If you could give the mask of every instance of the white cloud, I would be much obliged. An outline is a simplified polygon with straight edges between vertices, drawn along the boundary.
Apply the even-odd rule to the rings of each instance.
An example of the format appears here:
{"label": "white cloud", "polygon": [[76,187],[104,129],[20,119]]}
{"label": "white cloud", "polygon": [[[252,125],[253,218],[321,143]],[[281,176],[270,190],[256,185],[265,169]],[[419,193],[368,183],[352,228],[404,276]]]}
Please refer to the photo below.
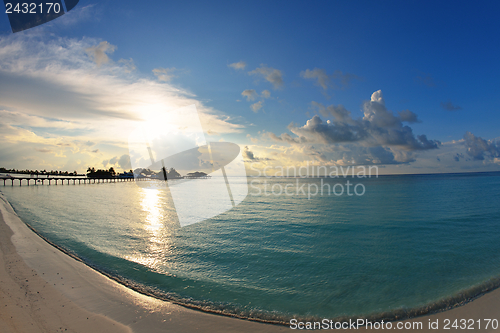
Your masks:
{"label": "white cloud", "polygon": [[154,74],[158,79],[159,81],[168,82],[172,80],[172,78],[173,78],[177,77],[171,73],[176,72],[176,68],[172,67],[173,68],[157,68],[152,70]]}
{"label": "white cloud", "polygon": [[490,140],[486,140],[480,137],[476,136],[470,132],[466,132],[464,136],[464,143],[467,149],[466,151],[467,155],[471,156],[475,160],[479,160],[492,159],[500,157],[500,141]]}
{"label": "white cloud", "polygon": [[264,90],[264,92],[263,90],[261,94],[262,96],[262,97],[267,99],[271,97],[271,94],[269,90]]}
{"label": "white cloud", "polygon": [[103,159],[102,164],[105,168],[114,167],[119,167],[124,170],[130,170],[131,168],[130,158],[128,154],[123,154],[121,157],[115,156],[111,158],[108,160],[104,160]]}
{"label": "white cloud", "polygon": [[300,72],[300,76],[306,79],[316,79],[317,81],[317,85],[321,86],[324,90],[327,90],[330,82],[330,78],[329,77],[324,69],[314,68],[313,70],[305,69],[307,70]]}
{"label": "white cloud", "polygon": [[109,54],[113,53],[116,48],[116,46],[110,44],[106,41],[102,41],[96,46],[92,46],[85,49],[86,52],[93,60],[98,66],[108,63],[110,59],[109,58],[107,54],[108,52]]}
{"label": "white cloud", "polygon": [[157,113],[177,109],[186,105],[195,104],[202,120],[211,130],[223,133],[239,131],[243,126],[228,122],[226,118],[197,100],[195,95],[167,83],[160,83],[138,76],[125,75],[123,67],[110,61],[108,66],[96,68],[83,51],[92,47],[91,45],[109,45],[107,43],[85,38],[81,40],[59,38],[59,39],[47,41],[31,40],[29,35],[20,36],[12,35],[6,38],[0,38],[0,99],[5,109],[48,118],[68,120],[83,120],[98,125],[102,120],[107,119],[135,121],[144,119]]}
{"label": "white cloud", "polygon": [[241,61],[239,62],[233,63],[228,65],[228,67],[230,67],[236,70],[243,70],[245,69],[247,64],[245,63],[247,62]]}
{"label": "white cloud", "polygon": [[256,113],[263,107],[263,101],[259,101],[259,102],[252,104],[251,107],[252,111]]}
{"label": "white cloud", "polygon": [[[76,157],[84,164],[93,160],[90,155],[95,156],[84,143],[92,140],[96,145],[92,150],[98,150],[102,160],[118,152],[112,150],[127,149],[128,135],[137,126],[137,122],[155,117],[160,114],[164,115],[184,106],[195,104],[204,130],[225,134],[240,132],[244,126],[235,123],[228,117],[199,101],[196,96],[171,84],[149,79],[136,72],[130,73],[135,66],[132,59],[115,62],[109,57],[114,47],[109,43],[90,38],[76,39],[41,37],[22,33],[0,38],[0,98],[3,110],[0,110],[0,137],[3,143],[18,147],[2,156],[2,162],[9,156],[9,161],[22,161],[13,154],[25,152],[21,147],[30,147],[29,151],[43,154],[37,148],[46,151],[50,150],[69,157],[75,151],[82,155]],[[47,165],[67,165],[64,159],[48,160],[49,152],[43,155]],[[65,142],[70,146],[60,146]]]}
{"label": "white cloud", "polygon": [[385,105],[385,102],[383,98],[382,91],[380,90],[376,91],[371,95],[371,101],[374,102],[381,104],[381,105]]}
{"label": "white cloud", "polygon": [[259,141],[259,139],[257,138],[252,137],[251,134],[247,134],[246,137],[249,138],[252,143],[258,143]]}
{"label": "white cloud", "polygon": [[275,89],[279,89],[282,88],[284,84],[283,79],[283,74],[280,70],[269,67],[261,63],[261,67],[259,67],[254,70],[249,72],[248,74],[251,75],[256,75],[262,77],[269,82],[272,83]]}
{"label": "white cloud", "polygon": [[256,99],[257,95],[256,91],[253,89],[246,89],[240,94],[248,99],[246,100],[249,101],[254,101]]}

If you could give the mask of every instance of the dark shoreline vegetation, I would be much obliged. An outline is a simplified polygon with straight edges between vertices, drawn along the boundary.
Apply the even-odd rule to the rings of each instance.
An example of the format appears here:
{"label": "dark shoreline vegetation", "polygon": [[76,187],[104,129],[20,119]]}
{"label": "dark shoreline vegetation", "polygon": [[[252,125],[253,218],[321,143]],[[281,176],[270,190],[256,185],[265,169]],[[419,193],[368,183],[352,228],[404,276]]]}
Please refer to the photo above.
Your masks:
{"label": "dark shoreline vegetation", "polygon": [[86,174],[80,174],[76,171],[72,172],[64,171],[58,171],[50,170],[52,171],[41,170],[43,171],[24,169],[26,170],[10,169],[0,167],[0,173],[29,175],[34,176],[62,176],[83,177],[99,179],[128,178],[149,178],[161,180],[192,178],[199,178],[210,177],[206,173],[197,171],[195,172],[189,173],[185,176],[183,176],[173,168],[168,169],[164,167],[158,172],[153,171],[149,169],[143,169],[139,168],[118,174],[113,167],[106,169],[96,169],[93,167],[88,167]]}
{"label": "dark shoreline vegetation", "polygon": [[50,170],[52,171],[40,170],[42,171],[36,170],[31,170],[27,169],[23,170],[13,169],[7,169],[3,167],[0,167],[0,173],[9,173],[20,174],[39,175],[43,175],[74,176],[85,176],[82,174],[78,174],[77,171],[72,172],[64,171],[58,171]]}
{"label": "dark shoreline vegetation", "polygon": [[[74,252],[53,242],[27,223],[23,221],[26,226],[50,245],[76,260],[81,262],[90,268],[104,275],[120,284],[141,294],[182,306],[189,309],[246,320],[271,324],[289,326],[291,318],[304,322],[319,322],[325,318],[313,316],[309,317],[291,315],[277,315],[269,311],[254,309],[242,311],[240,305],[214,303],[208,300],[197,300],[161,290],[153,286],[147,286],[130,278],[118,274],[111,269],[95,264]],[[374,322],[401,321],[450,310],[464,305],[500,287],[500,276],[487,280],[477,285],[458,291],[454,295],[430,302],[425,305],[413,308],[401,308],[390,311],[386,311],[355,316],[339,316],[327,319],[339,322],[361,319]]]}

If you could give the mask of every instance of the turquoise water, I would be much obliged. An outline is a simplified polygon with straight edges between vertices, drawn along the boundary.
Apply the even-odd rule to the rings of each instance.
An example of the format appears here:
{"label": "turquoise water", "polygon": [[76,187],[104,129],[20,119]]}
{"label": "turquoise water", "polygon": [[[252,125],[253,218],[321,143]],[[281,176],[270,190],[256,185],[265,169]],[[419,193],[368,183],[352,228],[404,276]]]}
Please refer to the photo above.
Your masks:
{"label": "turquoise water", "polygon": [[[474,295],[483,288],[495,286],[500,273],[500,173],[477,174],[390,176],[368,179],[350,179],[354,184],[361,183],[365,186],[365,195],[316,195],[309,198],[293,191],[297,179],[273,179],[255,178],[247,198],[234,209],[207,221],[180,228],[168,190],[142,188],[132,183],[50,186],[0,186],[0,191],[5,195],[22,219],[51,241],[77,255],[90,265],[141,291],[207,310],[266,320],[286,321],[292,317],[313,318],[361,317],[370,315],[390,317],[390,313],[401,311],[412,314],[448,305]],[[261,193],[256,195],[264,180],[277,189],[290,183],[292,196]],[[346,183],[341,179],[299,179],[299,184]]]}

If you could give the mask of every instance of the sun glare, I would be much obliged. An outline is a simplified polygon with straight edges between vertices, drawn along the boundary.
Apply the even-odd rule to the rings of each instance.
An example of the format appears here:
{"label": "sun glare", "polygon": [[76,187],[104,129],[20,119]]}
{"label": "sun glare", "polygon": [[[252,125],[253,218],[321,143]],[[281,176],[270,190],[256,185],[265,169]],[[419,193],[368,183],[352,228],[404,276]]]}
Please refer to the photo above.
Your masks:
{"label": "sun glare", "polygon": [[161,190],[145,188],[141,190],[142,201],[141,199],[141,207],[145,215],[143,227],[148,240],[147,247],[143,252],[148,254],[140,254],[137,256],[128,258],[128,259],[156,270],[160,264],[165,262],[167,254],[170,250],[170,243],[167,230],[164,219],[166,212],[163,206],[163,198]]}

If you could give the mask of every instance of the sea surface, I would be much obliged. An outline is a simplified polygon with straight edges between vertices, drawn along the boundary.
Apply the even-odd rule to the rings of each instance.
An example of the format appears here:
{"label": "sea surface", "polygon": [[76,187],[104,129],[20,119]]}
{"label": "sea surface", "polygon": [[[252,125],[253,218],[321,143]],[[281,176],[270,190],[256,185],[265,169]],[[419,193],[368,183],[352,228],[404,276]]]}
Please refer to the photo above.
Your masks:
{"label": "sea surface", "polygon": [[[133,182],[77,185],[25,186],[0,186],[1,190],[23,221],[49,240],[85,261],[89,265],[140,291],[200,309],[269,321],[285,322],[292,318],[325,318],[356,317],[389,318],[395,314],[408,316],[450,306],[499,285],[500,271],[500,173],[458,174],[382,176],[375,178],[249,178],[249,194],[241,204],[227,212],[205,221],[181,228],[168,189],[144,188]],[[307,184],[326,185],[345,184],[346,180],[364,186],[364,195],[333,194],[307,195]],[[305,195],[295,187],[306,184]],[[288,195],[278,191],[288,186]],[[231,181],[248,182],[244,177]]]}

